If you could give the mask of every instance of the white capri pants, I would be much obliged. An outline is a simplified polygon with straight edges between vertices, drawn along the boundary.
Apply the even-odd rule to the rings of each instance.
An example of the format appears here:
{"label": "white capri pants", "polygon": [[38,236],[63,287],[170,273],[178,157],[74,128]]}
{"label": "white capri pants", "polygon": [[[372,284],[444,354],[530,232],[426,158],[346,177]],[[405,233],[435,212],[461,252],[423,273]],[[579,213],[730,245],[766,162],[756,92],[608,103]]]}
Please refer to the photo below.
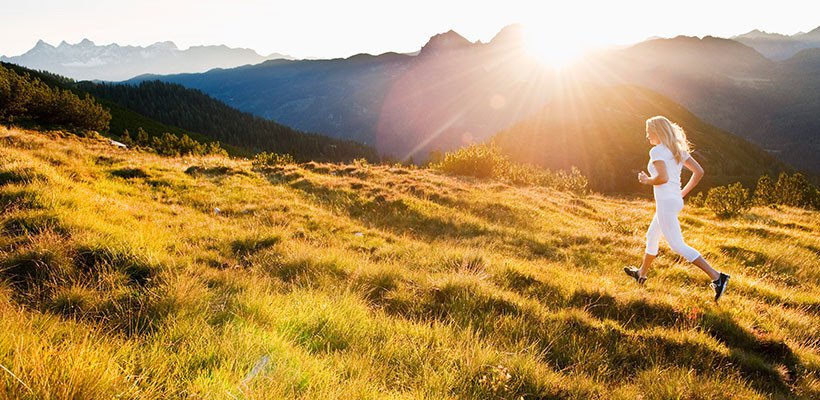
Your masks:
{"label": "white capri pants", "polygon": [[662,234],[673,251],[680,255],[690,262],[694,261],[700,256],[699,252],[685,243],[682,236],[680,224],[678,220],[678,214],[683,209],[684,203],[682,198],[671,198],[667,199],[656,199],[656,211],[646,235],[646,254],[653,255],[658,255],[659,245]]}

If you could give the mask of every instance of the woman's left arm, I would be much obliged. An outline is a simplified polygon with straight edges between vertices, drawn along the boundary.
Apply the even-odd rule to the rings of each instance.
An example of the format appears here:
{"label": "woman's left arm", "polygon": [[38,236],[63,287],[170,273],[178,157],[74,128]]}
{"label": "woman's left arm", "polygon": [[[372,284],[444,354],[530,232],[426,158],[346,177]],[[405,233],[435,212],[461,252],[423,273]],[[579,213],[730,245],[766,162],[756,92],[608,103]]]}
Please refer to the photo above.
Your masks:
{"label": "woman's left arm", "polygon": [[645,173],[642,170],[638,177],[640,183],[647,185],[660,185],[665,184],[668,180],[668,175],[665,162],[661,160],[656,160],[652,162],[657,172],[656,176],[650,176]]}
{"label": "woman's left arm", "polygon": [[704,171],[702,166],[691,156],[684,161],[684,166],[691,171],[692,171],[692,175],[687,183],[683,189],[681,193],[684,198],[699,182],[704,175]]}

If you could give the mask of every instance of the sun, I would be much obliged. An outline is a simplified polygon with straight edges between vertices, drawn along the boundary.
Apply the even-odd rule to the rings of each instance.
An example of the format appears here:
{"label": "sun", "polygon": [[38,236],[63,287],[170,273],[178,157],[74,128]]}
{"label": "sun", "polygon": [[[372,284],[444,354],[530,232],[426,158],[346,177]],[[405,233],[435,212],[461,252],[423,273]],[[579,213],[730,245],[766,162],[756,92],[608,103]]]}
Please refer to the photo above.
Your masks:
{"label": "sun", "polygon": [[579,39],[574,37],[567,32],[561,32],[554,29],[546,28],[541,28],[538,26],[529,25],[524,27],[524,37],[525,47],[528,53],[542,65],[558,69],[565,68],[578,61],[590,50],[589,46]]}

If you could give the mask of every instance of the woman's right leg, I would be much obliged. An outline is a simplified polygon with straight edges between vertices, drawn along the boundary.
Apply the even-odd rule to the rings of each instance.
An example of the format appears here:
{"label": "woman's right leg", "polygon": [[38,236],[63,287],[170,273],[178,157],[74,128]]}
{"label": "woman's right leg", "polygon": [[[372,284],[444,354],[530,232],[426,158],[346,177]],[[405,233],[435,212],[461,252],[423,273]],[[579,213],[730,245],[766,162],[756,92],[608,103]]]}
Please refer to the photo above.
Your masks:
{"label": "woman's right leg", "polygon": [[684,257],[688,261],[693,263],[706,273],[713,281],[719,278],[719,273],[712,268],[704,259],[699,252],[685,243],[682,236],[678,215],[683,206],[682,200],[672,199],[665,199],[657,202],[656,209],[656,216],[661,232],[673,251]]}
{"label": "woman's right leg", "polygon": [[692,262],[708,275],[713,282],[718,279],[720,275],[716,270],[714,270],[702,256],[700,256]]}
{"label": "woman's right leg", "polygon": [[639,276],[644,277],[646,277],[648,273],[650,267],[652,263],[656,257],[656,255],[645,253],[644,256],[641,267],[639,270]]}

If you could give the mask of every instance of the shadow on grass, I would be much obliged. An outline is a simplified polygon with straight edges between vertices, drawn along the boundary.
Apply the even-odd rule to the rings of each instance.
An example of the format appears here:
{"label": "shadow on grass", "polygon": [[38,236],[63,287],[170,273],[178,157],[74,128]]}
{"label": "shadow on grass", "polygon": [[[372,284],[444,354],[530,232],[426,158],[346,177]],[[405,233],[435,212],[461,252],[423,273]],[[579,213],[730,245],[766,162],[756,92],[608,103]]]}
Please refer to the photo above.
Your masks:
{"label": "shadow on grass", "polygon": [[10,190],[7,188],[3,188],[0,192],[0,215],[16,210],[22,210],[41,209],[46,207],[38,200],[36,192],[24,189],[20,190]]}
{"label": "shadow on grass", "polygon": [[611,319],[619,321],[627,328],[642,328],[652,326],[659,326],[670,327],[687,320],[687,315],[666,304],[654,303],[644,300],[633,300],[625,302],[619,301],[611,295],[605,292],[580,290],[573,293],[567,302],[567,306],[582,308],[589,313],[600,319]]}
{"label": "shadow on grass", "polygon": [[252,237],[248,237],[234,240],[230,242],[231,251],[236,255],[243,256],[251,255],[262,250],[272,247],[281,242],[282,240],[281,236],[277,235],[268,235],[270,236]]}
{"label": "shadow on grass", "polygon": [[32,168],[24,167],[8,170],[6,169],[0,170],[0,186],[3,186],[11,184],[29,184],[36,180],[47,180],[45,176]]}
{"label": "shadow on grass", "polygon": [[119,169],[113,170],[109,173],[114,176],[128,180],[129,179],[143,179],[151,177],[144,169],[140,168],[121,168]]}
{"label": "shadow on grass", "polygon": [[333,258],[321,259],[316,259],[309,256],[305,256],[289,260],[273,260],[269,262],[264,261],[258,264],[266,272],[286,283],[302,287],[319,287],[329,282],[338,282],[347,278],[349,274],[345,267],[340,261]]}
{"label": "shadow on grass", "polygon": [[[691,316],[669,305],[640,300],[620,301],[611,295],[596,291],[578,291],[565,297],[560,289],[539,283],[534,277],[508,270],[493,280],[518,292],[541,294],[558,306],[546,314],[499,293],[475,278],[456,276],[440,284],[421,286],[398,281],[395,277],[373,277],[373,285],[381,288],[378,295],[368,298],[390,315],[421,322],[437,321],[473,330],[480,336],[502,343],[529,344],[536,347],[550,365],[559,370],[570,370],[597,375],[605,371],[606,379],[615,381],[628,378],[642,370],[653,367],[673,365],[707,374],[723,369],[736,371],[755,389],[763,392],[790,395],[790,383],[797,379],[802,370],[797,358],[786,344],[781,341],[756,336],[732,320],[728,314],[710,313]],[[700,329],[728,347],[729,354],[718,351],[714,346],[677,333],[675,327],[685,322],[690,329]],[[659,333],[650,329],[656,326],[673,328]],[[606,320],[615,320],[621,324],[607,324]],[[632,328],[638,331],[625,331],[624,328]],[[574,310],[581,307],[585,314]]]}
{"label": "shadow on grass", "polygon": [[49,213],[24,213],[9,218],[4,221],[2,225],[2,233],[15,236],[36,235],[47,232],[51,232],[60,236],[67,237],[70,231],[62,224],[57,216]]}
{"label": "shadow on grass", "polygon": [[250,172],[240,169],[232,168],[228,166],[192,166],[183,171],[188,175],[196,177],[201,176],[212,178],[217,178],[238,175],[251,176]]}
{"label": "shadow on grass", "polygon": [[28,303],[35,303],[41,300],[41,296],[48,285],[62,284],[68,280],[74,272],[70,257],[60,246],[28,246],[17,250],[0,262],[0,276],[9,282],[16,291],[19,296],[26,299]]}
{"label": "shadow on grass", "polygon": [[[569,298],[568,305],[581,308],[599,319],[610,319],[618,321],[625,327],[642,328],[657,326],[671,327],[688,323],[697,327],[728,347],[730,351],[730,364],[736,365],[742,373],[756,389],[789,393],[789,384],[799,377],[801,369],[798,359],[788,345],[782,341],[760,335],[756,335],[733,320],[730,314],[724,311],[708,311],[702,314],[691,315],[677,310],[670,305],[655,303],[644,300],[619,301],[610,294],[596,291],[578,291]],[[786,370],[785,374],[780,373],[781,368]]]}
{"label": "shadow on grass", "polygon": [[726,255],[732,258],[742,265],[751,269],[757,270],[765,275],[771,275],[775,276],[780,280],[790,285],[797,285],[801,282],[796,275],[799,273],[800,267],[794,265],[781,258],[772,259],[764,253],[735,246],[720,246],[721,251]]}
{"label": "shadow on grass", "polygon": [[[788,390],[787,383],[794,381],[802,369],[798,359],[790,348],[785,342],[762,335],[755,334],[736,323],[727,311],[707,311],[700,319],[699,324],[703,330],[730,348],[732,356],[748,372],[764,380],[772,382],[777,389]],[[785,376],[781,375],[777,370],[776,366],[783,366],[786,370]]]}
{"label": "shadow on grass", "polygon": [[439,284],[422,287],[411,285],[402,285],[402,290],[395,290],[387,289],[380,296],[381,301],[379,305],[389,314],[416,321],[436,321],[450,323],[465,327],[470,326],[476,328],[479,333],[489,334],[495,318],[502,316],[523,316],[523,310],[519,305],[512,301],[493,294],[477,283],[475,277],[457,277]]}
{"label": "shadow on grass", "polygon": [[312,196],[317,201],[323,205],[344,211],[349,217],[359,220],[366,226],[374,226],[400,234],[407,234],[420,236],[430,239],[445,237],[473,237],[489,233],[484,227],[471,223],[458,223],[419,211],[404,198],[383,190],[377,189],[366,192],[362,190],[356,191],[341,187],[334,187],[314,182],[293,171],[288,171],[281,175],[268,176],[271,183],[279,183],[282,179],[287,180],[295,178],[288,183],[293,188]]}
{"label": "shadow on grass", "polygon": [[78,270],[86,273],[90,273],[94,274],[106,268],[110,268],[123,274],[128,277],[131,283],[141,286],[148,284],[156,274],[156,267],[135,257],[121,252],[112,248],[102,247],[81,246],[76,249],[75,264]]}
{"label": "shadow on grass", "polygon": [[11,284],[16,302],[27,308],[58,315],[65,318],[95,321],[126,335],[138,335],[150,332],[172,311],[173,305],[164,301],[156,292],[156,278],[157,266],[147,264],[134,257],[120,253],[113,249],[82,246],[76,247],[66,242],[66,238],[48,232],[36,236],[36,241],[21,247],[0,263],[0,277]]}
{"label": "shadow on grass", "polygon": [[753,268],[762,266],[769,260],[767,256],[760,252],[745,249],[735,246],[720,246],[721,251],[727,255],[739,261],[744,266]]}
{"label": "shadow on grass", "polygon": [[563,306],[566,302],[564,291],[559,286],[544,282],[534,277],[511,268],[508,268],[493,277],[495,283],[522,295],[536,299],[540,302],[548,307]]}

